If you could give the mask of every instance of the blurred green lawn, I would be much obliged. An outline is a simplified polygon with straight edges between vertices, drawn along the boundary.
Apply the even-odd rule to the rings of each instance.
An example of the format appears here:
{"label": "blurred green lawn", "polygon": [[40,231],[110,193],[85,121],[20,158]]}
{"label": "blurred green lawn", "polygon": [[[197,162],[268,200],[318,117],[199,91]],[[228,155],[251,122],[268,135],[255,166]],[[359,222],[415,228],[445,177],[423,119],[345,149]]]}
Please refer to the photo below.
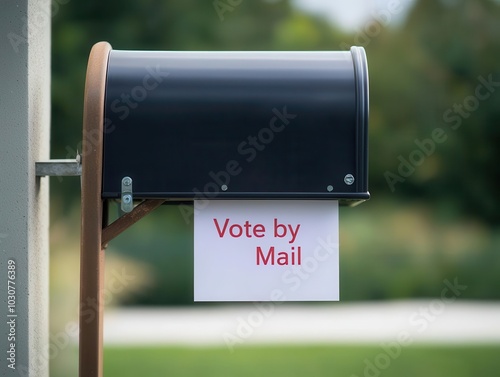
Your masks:
{"label": "blurred green lawn", "polygon": [[[124,347],[106,347],[104,353],[104,375],[125,377],[150,376],[196,377],[255,376],[291,377],[298,376],[336,376],[359,377],[363,376],[406,377],[434,377],[497,376],[500,368],[500,345],[492,346],[411,346],[400,349],[399,356],[392,357],[379,346],[313,346],[245,347],[237,348],[232,354],[227,348],[191,348],[169,347],[132,348]],[[376,363],[368,370],[364,371],[369,363]]]}

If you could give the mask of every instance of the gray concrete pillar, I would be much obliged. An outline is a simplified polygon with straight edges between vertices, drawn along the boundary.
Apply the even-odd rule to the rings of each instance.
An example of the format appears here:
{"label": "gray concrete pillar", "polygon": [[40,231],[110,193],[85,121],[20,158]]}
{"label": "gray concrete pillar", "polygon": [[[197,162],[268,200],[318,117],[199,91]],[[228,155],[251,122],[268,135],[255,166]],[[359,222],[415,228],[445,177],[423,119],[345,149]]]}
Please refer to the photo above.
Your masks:
{"label": "gray concrete pillar", "polygon": [[49,226],[48,197],[48,178],[35,178],[35,161],[49,160],[50,114],[50,52],[51,4],[49,0],[0,0],[0,306],[0,376],[11,376],[47,377],[50,356],[48,346],[48,268],[48,230]]}

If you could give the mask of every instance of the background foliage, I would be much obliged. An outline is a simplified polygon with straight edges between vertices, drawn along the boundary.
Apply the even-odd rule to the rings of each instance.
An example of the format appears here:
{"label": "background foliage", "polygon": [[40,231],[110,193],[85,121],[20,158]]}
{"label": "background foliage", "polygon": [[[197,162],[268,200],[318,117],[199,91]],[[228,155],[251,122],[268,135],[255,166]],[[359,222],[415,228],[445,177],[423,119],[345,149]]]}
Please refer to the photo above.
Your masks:
{"label": "background foliage", "polygon": [[[500,87],[493,87],[487,100],[478,100],[477,108],[457,117],[457,106],[468,109],[482,78],[500,82],[500,5],[494,0],[418,0],[401,26],[374,19],[356,31],[348,33],[338,29],[324,18],[301,12],[289,1],[245,0],[219,18],[212,1],[191,0],[95,1],[62,1],[53,19],[52,158],[72,158],[80,147],[83,91],[88,52],[96,41],[106,40],[116,49],[189,50],[338,50],[362,40],[368,55],[371,87],[370,140],[370,201],[354,209],[341,209],[341,295],[343,300],[387,299],[438,296],[444,279],[457,277],[469,287],[463,297],[478,299],[498,299],[500,280],[500,208],[499,204],[500,160]],[[185,224],[177,207],[162,208],[112,243],[109,252],[140,266],[147,287],[119,298],[124,304],[192,304],[192,224]],[[54,256],[71,255],[78,259],[77,242],[64,243],[68,236],[78,240],[79,183],[77,179],[53,179],[51,184]],[[446,134],[446,141],[435,145],[435,150],[416,165],[413,173],[392,185],[388,183],[388,173],[397,174],[401,159],[408,160],[418,143],[430,138],[438,127]],[[53,270],[54,289],[67,283],[58,270]]]}

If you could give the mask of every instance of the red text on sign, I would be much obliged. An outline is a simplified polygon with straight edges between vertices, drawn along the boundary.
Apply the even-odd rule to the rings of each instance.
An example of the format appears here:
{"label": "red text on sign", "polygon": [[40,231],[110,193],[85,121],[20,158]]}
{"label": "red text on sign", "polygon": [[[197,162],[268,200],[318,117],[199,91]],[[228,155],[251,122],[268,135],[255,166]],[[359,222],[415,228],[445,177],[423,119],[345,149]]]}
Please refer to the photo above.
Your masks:
{"label": "red text on sign", "polygon": [[295,228],[290,224],[284,225],[286,224],[281,224],[279,223],[277,218],[275,218],[274,221],[274,237],[281,238],[283,238],[290,234],[290,239],[289,243],[293,243],[295,240],[297,236],[300,227],[299,223]]}
{"label": "red text on sign", "polygon": [[227,231],[232,238],[238,238],[242,236],[249,238],[255,237],[260,238],[264,237],[265,233],[265,229],[264,225],[260,224],[253,225],[247,220],[243,225],[235,224],[229,225],[229,218],[226,218],[225,223],[221,227],[217,219],[213,219],[218,234],[220,238],[223,238],[226,234]]}
{"label": "red text on sign", "polygon": [[271,245],[266,256],[262,249],[259,245],[256,250],[257,265],[263,264],[264,265],[274,265],[276,264],[281,266],[292,265],[301,265],[301,248],[300,246],[296,248],[292,246],[290,252],[282,251],[275,253],[275,247]]}

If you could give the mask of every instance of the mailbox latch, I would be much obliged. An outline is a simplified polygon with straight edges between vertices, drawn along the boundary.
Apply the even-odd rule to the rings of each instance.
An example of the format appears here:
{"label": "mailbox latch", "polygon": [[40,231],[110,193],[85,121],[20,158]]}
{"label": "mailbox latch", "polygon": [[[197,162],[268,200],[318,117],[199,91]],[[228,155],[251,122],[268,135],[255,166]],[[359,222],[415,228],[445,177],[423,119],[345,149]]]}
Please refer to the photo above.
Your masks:
{"label": "mailbox latch", "polygon": [[121,184],[121,210],[126,213],[128,213],[132,211],[134,207],[133,203],[132,178],[131,178],[127,176],[123,178]]}

